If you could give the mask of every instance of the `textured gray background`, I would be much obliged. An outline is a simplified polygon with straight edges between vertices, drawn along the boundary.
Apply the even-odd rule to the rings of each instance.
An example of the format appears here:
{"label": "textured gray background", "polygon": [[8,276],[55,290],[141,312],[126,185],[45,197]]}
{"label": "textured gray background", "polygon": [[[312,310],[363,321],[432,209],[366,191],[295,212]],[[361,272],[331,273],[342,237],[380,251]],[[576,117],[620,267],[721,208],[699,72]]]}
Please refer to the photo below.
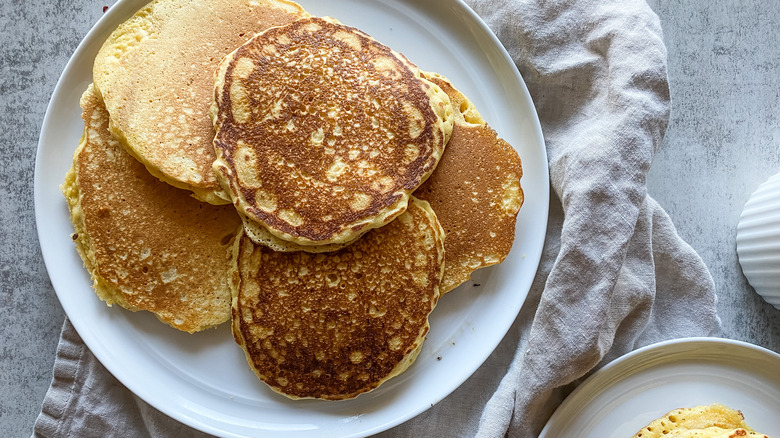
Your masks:
{"label": "textured gray background", "polygon": [[[725,337],[751,342],[780,352],[780,312],[764,302],[747,284],[738,265],[735,248],[735,228],[744,203],[757,186],[780,169],[780,1],[648,1],[661,18],[669,54],[669,73],[673,108],[666,140],[658,153],[649,176],[649,191],[669,213],[682,237],[696,249],[710,269],[716,283]],[[0,434],[4,436],[28,436],[51,378],[51,369],[59,332],[64,316],[47,276],[38,246],[33,209],[33,172],[39,131],[51,91],[68,59],[85,34],[113,1],[75,0],[1,0],[0,15],[0,148],[5,154],[5,165],[0,166],[0,238]]]}

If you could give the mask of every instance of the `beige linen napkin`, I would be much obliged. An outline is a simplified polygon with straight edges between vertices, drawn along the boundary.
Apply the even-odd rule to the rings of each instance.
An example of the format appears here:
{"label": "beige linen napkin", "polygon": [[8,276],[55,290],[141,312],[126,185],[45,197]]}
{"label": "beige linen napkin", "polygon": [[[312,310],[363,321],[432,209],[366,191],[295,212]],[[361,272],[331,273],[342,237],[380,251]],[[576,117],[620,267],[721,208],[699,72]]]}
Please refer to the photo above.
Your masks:
{"label": "beige linen napkin", "polygon": [[[666,213],[646,194],[645,177],[667,126],[669,107],[666,54],[658,18],[643,1],[544,0],[468,0],[469,5],[488,23],[512,56],[527,83],[540,116],[548,153],[553,194],[550,222],[543,258],[529,297],[511,331],[488,361],[457,391],[420,416],[382,434],[386,436],[427,436],[536,437],[556,406],[577,381],[602,364],[637,347],[671,338],[714,335],[718,330],[713,281],[698,255],[679,238]],[[158,412],[123,388],[97,361],[66,320],[57,352],[52,383],[33,431],[36,436],[166,437],[203,436]]]}
{"label": "beige linen napkin", "polygon": [[532,321],[529,317],[510,368],[482,413],[478,436],[536,437],[567,389],[563,387],[604,363],[635,348],[669,338],[713,335],[719,331],[712,278],[698,255],[678,237],[671,221],[661,207],[646,193],[645,178],[655,152],[660,145],[668,123],[669,94],[666,70],[666,53],[659,20],[644,1],[563,0],[485,1],[470,2],[511,53],[532,94],[542,125],[548,153],[552,188],[562,204],[564,218],[560,233],[560,245]]}

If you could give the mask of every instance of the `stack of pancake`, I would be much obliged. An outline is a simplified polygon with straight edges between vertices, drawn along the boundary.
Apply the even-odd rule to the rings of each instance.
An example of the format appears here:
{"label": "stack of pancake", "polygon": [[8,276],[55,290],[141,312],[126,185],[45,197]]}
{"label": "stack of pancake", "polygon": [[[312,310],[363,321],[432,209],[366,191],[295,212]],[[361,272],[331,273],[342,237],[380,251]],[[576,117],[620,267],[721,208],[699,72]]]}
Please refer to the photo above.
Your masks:
{"label": "stack of pancake", "polygon": [[101,300],[133,310],[147,310],[177,329],[194,332],[231,320],[235,340],[245,353],[251,369],[275,391],[291,398],[347,399],[371,390],[412,365],[430,328],[428,318],[442,295],[468,280],[474,270],[504,261],[513,243],[516,217],[523,201],[521,163],[517,153],[486,124],[472,103],[443,76],[421,71],[404,56],[354,28],[327,17],[312,17],[296,4],[285,0],[155,0],[117,28],[105,42],[94,63],[94,84],[81,97],[85,131],[63,186],[76,232],[72,236]]}

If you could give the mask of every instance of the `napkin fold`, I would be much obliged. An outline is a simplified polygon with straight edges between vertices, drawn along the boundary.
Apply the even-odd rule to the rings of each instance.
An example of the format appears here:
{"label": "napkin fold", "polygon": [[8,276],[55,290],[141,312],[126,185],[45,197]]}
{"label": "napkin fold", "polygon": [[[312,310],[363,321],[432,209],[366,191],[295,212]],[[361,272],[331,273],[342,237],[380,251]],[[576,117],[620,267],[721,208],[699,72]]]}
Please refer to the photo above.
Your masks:
{"label": "napkin fold", "polygon": [[482,413],[478,437],[536,437],[571,383],[603,364],[640,346],[671,338],[715,335],[719,330],[713,280],[701,259],[678,235],[665,211],[646,193],[646,174],[667,127],[670,103],[665,51],[659,19],[644,1],[565,0],[561,1],[525,0],[506,1],[486,0],[469,2],[509,51],[526,82],[537,109],[545,139],[553,191],[561,201],[563,217],[559,249],[529,327],[525,327],[518,348],[506,374]]}
{"label": "napkin fold", "polygon": [[[669,338],[716,335],[719,329],[713,281],[701,259],[678,235],[665,211],[646,193],[645,179],[654,154],[661,144],[669,116],[669,91],[666,70],[666,53],[658,18],[643,0],[467,0],[468,4],[482,17],[506,47],[526,81],[538,112],[546,142],[553,193],[550,225],[541,264],[527,302],[507,337],[488,361],[464,386],[431,410],[382,435],[391,436],[425,436],[534,437],[570,389],[599,366],[638,347]],[[129,392],[98,362],[66,319],[56,354],[53,379],[34,427],[35,437],[87,436],[130,437],[206,436],[163,415]]]}

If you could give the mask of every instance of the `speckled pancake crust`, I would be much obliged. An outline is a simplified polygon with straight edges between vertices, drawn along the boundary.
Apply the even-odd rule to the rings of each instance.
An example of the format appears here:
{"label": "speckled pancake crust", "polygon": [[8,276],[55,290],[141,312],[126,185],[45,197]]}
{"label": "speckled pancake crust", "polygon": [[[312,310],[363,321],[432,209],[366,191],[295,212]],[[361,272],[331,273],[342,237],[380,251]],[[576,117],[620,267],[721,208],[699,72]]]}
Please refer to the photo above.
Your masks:
{"label": "speckled pancake crust", "polygon": [[263,243],[272,238],[283,241],[273,248],[284,251],[285,242],[306,246],[349,243],[370,229],[383,226],[405,210],[409,196],[435,169],[452,129],[452,109],[447,96],[439,87],[420,77],[420,71],[404,57],[360,31],[329,18],[308,18],[261,33],[226,57],[217,70],[212,114],[217,132],[214,143],[217,156],[214,168],[223,186],[244,218],[248,234],[255,237],[264,233],[272,236],[255,242]]}
{"label": "speckled pancake crust", "polygon": [[[632,438],[658,438],[672,436],[699,437],[704,438],[710,437],[731,436],[713,434],[727,431],[737,433],[734,437],[751,436],[747,434],[755,431],[747,425],[741,412],[717,403],[716,404],[676,409],[653,421],[634,435]],[[739,429],[743,432],[735,432]]]}
{"label": "speckled pancake crust", "polygon": [[78,251],[93,280],[93,286],[99,297],[109,305],[116,304],[131,310],[145,310],[153,313],[162,321],[182,331],[193,332],[217,325],[230,318],[230,290],[228,283],[232,239],[241,227],[239,218],[231,206],[214,206],[193,199],[187,191],[177,189],[154,178],[111,137],[108,128],[108,113],[94,88],[90,86],[81,99],[85,130],[62,189],[68,203],[75,232],[72,236]]}
{"label": "speckled pancake crust", "polygon": [[708,428],[693,430],[679,430],[673,431],[663,437],[667,438],[771,438],[765,434],[759,433],[751,432],[743,428],[730,429],[726,429],[718,427],[708,427]]}
{"label": "speckled pancake crust", "polygon": [[233,276],[233,333],[238,344],[243,347],[250,365],[257,375],[275,391],[292,398],[348,399],[375,388],[388,379],[403,372],[416,359],[429,328],[428,317],[438,300],[444,258],[443,233],[428,203],[412,198],[407,211],[387,226],[370,231],[356,242],[341,250],[324,254],[301,252],[275,252],[242,235],[235,244],[235,272]]}
{"label": "speckled pancake crust", "polygon": [[514,240],[517,215],[524,201],[524,195],[520,182],[522,175],[521,161],[516,151],[487,124],[472,103],[445,78],[434,73],[423,73],[433,82],[440,86],[448,95],[455,110],[454,115],[455,121],[451,138],[436,170],[413,195],[429,202],[436,213],[447,236],[446,244],[447,260],[442,286],[442,293],[448,292],[469,279],[474,270],[502,262],[509,253]]}
{"label": "speckled pancake crust", "polygon": [[214,133],[209,114],[213,93],[213,73],[222,57],[256,34],[270,27],[289,23],[308,14],[297,4],[284,0],[155,0],[140,10],[111,34],[96,57],[93,70],[95,85],[103,97],[110,115],[112,133],[153,174],[169,184],[192,191],[198,198],[216,204],[229,202],[213,174],[212,165],[215,157],[212,144]]}

